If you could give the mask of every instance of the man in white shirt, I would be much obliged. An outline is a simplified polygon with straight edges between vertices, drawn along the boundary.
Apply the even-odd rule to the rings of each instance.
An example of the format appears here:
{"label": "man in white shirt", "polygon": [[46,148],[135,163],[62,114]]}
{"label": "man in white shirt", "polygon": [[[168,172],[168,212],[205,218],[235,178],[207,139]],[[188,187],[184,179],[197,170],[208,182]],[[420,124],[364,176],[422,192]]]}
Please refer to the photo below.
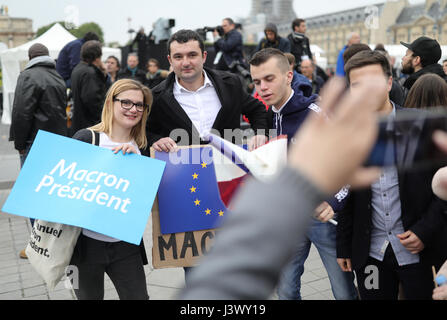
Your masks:
{"label": "man in white shirt", "polygon": [[[188,145],[206,143],[205,136],[213,130],[225,138],[224,130],[228,134],[227,130],[239,129],[241,114],[246,115],[255,134],[248,142],[250,149],[266,143],[267,125],[266,110],[262,103],[245,92],[245,89],[238,77],[230,73],[203,68],[207,55],[202,40],[196,32],[189,30],[180,30],[172,36],[168,43],[168,59],[174,72],[170,74],[166,80],[153,89],[154,100],[147,127],[149,145],[158,151],[170,152],[174,150],[177,145]],[[227,140],[237,143],[241,143],[241,138],[234,134]]]}

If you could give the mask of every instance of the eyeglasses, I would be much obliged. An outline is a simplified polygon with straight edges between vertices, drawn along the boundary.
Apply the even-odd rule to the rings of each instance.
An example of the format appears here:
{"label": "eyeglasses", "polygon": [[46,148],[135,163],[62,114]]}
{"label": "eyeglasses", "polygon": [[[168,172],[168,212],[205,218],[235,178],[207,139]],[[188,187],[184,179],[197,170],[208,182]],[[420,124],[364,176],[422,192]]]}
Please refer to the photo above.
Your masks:
{"label": "eyeglasses", "polygon": [[121,107],[126,110],[131,110],[133,106],[135,106],[137,111],[142,113],[147,106],[148,105],[141,103],[134,103],[133,101],[126,99],[122,99],[114,98],[113,101],[118,101],[121,103]]}

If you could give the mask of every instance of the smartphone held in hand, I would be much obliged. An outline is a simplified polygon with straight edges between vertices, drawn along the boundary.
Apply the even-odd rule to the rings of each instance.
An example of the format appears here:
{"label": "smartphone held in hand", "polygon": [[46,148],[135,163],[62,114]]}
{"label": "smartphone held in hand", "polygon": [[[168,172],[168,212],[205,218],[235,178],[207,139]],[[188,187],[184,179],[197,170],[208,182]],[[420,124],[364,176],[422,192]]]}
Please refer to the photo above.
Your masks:
{"label": "smartphone held in hand", "polygon": [[375,144],[364,166],[377,166],[381,167],[394,166],[401,170],[410,170],[431,167],[447,165],[447,155],[440,150],[435,144],[432,137],[434,132],[437,130],[447,131],[447,109],[443,108],[433,108],[428,110],[412,109],[402,109],[397,112],[379,120],[379,133]]}

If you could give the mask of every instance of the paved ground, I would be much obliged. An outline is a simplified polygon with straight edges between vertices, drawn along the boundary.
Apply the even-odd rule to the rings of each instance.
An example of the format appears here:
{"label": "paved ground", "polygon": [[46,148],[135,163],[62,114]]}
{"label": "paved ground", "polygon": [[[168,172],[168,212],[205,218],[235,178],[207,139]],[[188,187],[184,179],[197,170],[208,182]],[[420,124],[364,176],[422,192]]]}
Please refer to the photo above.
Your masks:
{"label": "paved ground", "polygon": [[[71,300],[76,298],[71,290],[66,288],[62,281],[54,290],[48,290],[43,281],[34,270],[27,260],[19,259],[18,254],[27,244],[30,233],[30,224],[28,220],[22,217],[9,215],[0,211],[0,300]],[[145,231],[144,238],[149,260],[149,265],[145,267],[147,285],[150,299],[163,300],[175,299],[176,295],[184,285],[184,273],[182,268],[163,269],[155,270],[151,267],[151,256],[152,240],[151,233],[151,221],[150,219]],[[326,271],[315,248],[312,246],[309,256],[305,264],[305,270],[302,280],[302,295],[304,300],[334,300]],[[12,143],[7,141],[10,127],[0,124],[0,208],[2,207],[19,172],[19,158],[13,147]],[[112,300],[118,297],[113,285],[106,275],[105,288],[105,299]],[[274,293],[270,299],[277,299]]]}

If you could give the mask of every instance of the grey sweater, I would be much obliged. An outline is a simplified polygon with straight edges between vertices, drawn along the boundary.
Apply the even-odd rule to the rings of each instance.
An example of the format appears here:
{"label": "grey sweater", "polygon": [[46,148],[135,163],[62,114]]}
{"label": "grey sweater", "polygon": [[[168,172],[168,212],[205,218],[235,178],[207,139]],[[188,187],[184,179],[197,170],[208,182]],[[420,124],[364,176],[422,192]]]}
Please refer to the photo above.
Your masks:
{"label": "grey sweater", "polygon": [[267,299],[273,291],[277,283],[281,271],[292,256],[297,243],[304,237],[308,225],[315,209],[328,195],[321,192],[307,178],[290,168],[285,168],[274,180],[267,184],[252,180],[247,183],[234,201],[234,209],[217,234],[213,247],[210,252],[188,276],[188,285],[180,294],[179,299],[196,300],[207,299]]}

